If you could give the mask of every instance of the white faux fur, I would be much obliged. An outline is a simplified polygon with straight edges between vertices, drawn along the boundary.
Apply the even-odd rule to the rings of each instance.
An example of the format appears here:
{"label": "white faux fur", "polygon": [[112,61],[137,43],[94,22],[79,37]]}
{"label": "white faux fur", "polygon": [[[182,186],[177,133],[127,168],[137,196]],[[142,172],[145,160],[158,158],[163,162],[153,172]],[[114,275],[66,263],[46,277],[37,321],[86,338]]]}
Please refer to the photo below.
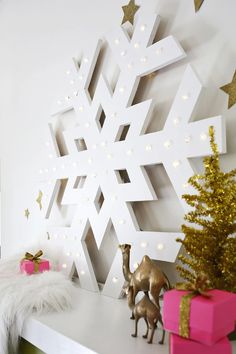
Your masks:
{"label": "white faux fur", "polygon": [[9,260],[0,262],[0,354],[12,354],[17,353],[18,339],[21,334],[24,322],[31,314],[35,313],[40,314],[52,311],[61,311],[72,307],[72,299],[73,285],[71,281],[67,279],[64,275],[58,272],[52,271],[31,275],[19,274],[19,257]]}

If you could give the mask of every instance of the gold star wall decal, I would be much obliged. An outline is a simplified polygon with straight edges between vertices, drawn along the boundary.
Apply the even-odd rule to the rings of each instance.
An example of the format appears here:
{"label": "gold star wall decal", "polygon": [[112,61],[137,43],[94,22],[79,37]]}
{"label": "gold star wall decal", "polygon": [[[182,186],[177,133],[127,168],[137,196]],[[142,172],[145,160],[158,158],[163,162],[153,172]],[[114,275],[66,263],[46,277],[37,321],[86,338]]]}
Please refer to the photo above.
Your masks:
{"label": "gold star wall decal", "polygon": [[28,209],[29,208],[25,209],[24,214],[27,219],[29,218],[30,213]]}
{"label": "gold star wall decal", "polygon": [[195,8],[195,12],[199,11],[199,10],[202,5],[204,1],[205,0],[194,0]]}
{"label": "gold star wall decal", "polygon": [[232,107],[236,102],[236,69],[233,78],[231,82],[219,88],[229,95],[228,104],[228,109]]}
{"label": "gold star wall decal", "polygon": [[42,208],[42,200],[43,194],[41,190],[39,190],[39,193],[37,198],[36,201],[39,205],[40,211]]}
{"label": "gold star wall decal", "polygon": [[140,6],[138,6],[135,4],[135,0],[130,0],[128,4],[129,5],[122,6],[123,12],[124,12],[124,16],[122,21],[122,25],[123,24],[128,21],[129,22],[133,25],[134,18],[135,14],[138,10]]}

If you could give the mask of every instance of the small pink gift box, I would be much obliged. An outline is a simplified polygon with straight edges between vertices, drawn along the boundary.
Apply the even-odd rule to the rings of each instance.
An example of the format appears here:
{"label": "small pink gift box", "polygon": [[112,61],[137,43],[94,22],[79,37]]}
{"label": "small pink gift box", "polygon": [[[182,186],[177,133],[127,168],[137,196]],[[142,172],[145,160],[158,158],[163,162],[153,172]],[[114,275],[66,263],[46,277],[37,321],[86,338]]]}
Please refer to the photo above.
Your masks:
{"label": "small pink gift box", "polygon": [[[226,336],[233,331],[236,318],[236,294],[219,290],[210,290],[209,292],[210,298],[199,295],[191,299],[189,329],[190,329],[189,338],[207,345],[212,345],[222,338]],[[164,294],[163,315],[164,328],[168,331],[179,335],[180,302],[183,295],[188,294],[188,291],[170,290]]]}
{"label": "small pink gift box", "polygon": [[20,271],[23,273],[31,274],[41,272],[48,271],[50,268],[49,261],[47,260],[41,259],[37,265],[37,267],[34,262],[29,260],[22,260],[20,263]]}
{"label": "small pink gift box", "polygon": [[187,339],[186,339],[174,334],[170,334],[170,354],[225,354],[232,354],[232,348],[231,344],[228,339],[228,338],[225,337],[211,346],[206,345]]}

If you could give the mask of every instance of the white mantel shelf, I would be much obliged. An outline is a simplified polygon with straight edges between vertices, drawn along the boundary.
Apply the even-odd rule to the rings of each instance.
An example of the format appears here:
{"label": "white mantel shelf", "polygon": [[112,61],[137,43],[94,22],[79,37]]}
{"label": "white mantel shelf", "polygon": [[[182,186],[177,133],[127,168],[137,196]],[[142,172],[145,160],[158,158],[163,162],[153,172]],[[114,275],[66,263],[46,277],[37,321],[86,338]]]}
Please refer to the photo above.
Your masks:
{"label": "white mantel shelf", "polygon": [[37,317],[31,317],[26,323],[23,330],[22,337],[43,351],[48,354],[90,354],[94,353],[105,354],[168,354],[168,336],[166,336],[164,345],[157,344],[161,337],[161,331],[159,328],[154,335],[153,344],[147,344],[146,340],[141,337],[145,330],[144,320],[140,320],[138,338],[130,337],[134,330],[134,321],[129,319],[130,315],[126,300],[119,300],[103,296],[99,294],[76,288],[74,292],[74,306],[73,310],[61,313],[55,313]]}

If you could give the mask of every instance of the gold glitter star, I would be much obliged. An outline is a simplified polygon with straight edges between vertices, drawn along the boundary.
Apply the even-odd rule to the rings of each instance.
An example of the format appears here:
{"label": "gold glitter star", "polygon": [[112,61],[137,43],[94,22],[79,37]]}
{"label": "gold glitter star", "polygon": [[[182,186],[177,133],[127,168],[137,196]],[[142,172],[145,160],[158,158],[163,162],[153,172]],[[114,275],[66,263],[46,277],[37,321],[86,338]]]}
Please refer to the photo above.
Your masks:
{"label": "gold glitter star", "polygon": [[204,1],[205,0],[194,0],[195,8],[195,12],[199,11],[199,10],[202,5]]}
{"label": "gold glitter star", "polygon": [[29,218],[30,213],[28,209],[29,208],[25,209],[24,214],[27,219]]}
{"label": "gold glitter star", "polygon": [[124,12],[124,16],[122,22],[122,24],[128,21],[129,22],[133,25],[134,18],[135,14],[138,10],[140,6],[135,5],[135,0],[130,0],[128,4],[129,5],[122,6],[123,12]]}
{"label": "gold glitter star", "polygon": [[39,190],[39,193],[37,198],[36,201],[39,205],[40,211],[42,208],[42,200],[43,194],[41,190]]}
{"label": "gold glitter star", "polygon": [[228,104],[228,109],[232,107],[236,102],[236,69],[231,83],[229,83],[219,88],[229,95]]}

